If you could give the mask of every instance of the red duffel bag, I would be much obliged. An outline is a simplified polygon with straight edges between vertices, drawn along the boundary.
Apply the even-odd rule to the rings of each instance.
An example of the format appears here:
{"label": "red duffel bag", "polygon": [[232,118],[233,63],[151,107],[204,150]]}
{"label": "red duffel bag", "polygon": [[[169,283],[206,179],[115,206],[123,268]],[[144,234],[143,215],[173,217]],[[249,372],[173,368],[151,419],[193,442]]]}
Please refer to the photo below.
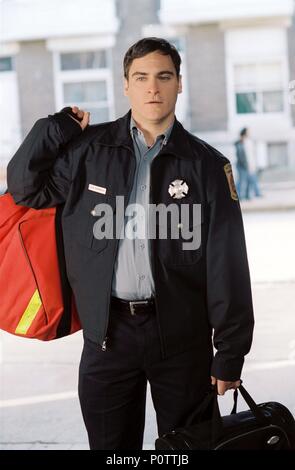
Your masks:
{"label": "red duffel bag", "polygon": [[77,332],[81,327],[73,294],[67,279],[64,255],[61,225],[61,206],[38,210],[18,205],[14,201],[9,192],[0,196],[0,328],[14,335],[46,341],[55,339]]}

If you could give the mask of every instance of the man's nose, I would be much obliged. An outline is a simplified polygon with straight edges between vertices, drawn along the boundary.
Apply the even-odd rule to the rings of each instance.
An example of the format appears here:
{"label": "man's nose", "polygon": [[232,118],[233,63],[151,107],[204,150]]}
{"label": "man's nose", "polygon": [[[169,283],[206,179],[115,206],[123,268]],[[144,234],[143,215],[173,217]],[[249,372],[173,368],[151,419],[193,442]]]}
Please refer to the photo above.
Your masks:
{"label": "man's nose", "polygon": [[148,89],[149,93],[157,95],[155,94],[159,93],[159,89],[158,84],[156,79],[151,79],[149,83]]}

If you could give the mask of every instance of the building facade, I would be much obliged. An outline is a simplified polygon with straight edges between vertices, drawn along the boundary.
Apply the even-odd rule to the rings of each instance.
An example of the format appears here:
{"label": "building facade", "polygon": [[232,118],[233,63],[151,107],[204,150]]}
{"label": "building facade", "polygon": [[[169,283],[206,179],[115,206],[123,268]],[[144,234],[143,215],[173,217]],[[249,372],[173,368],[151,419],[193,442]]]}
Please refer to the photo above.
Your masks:
{"label": "building facade", "polygon": [[242,127],[248,127],[256,144],[258,164],[261,169],[275,172],[295,170],[295,90],[295,34],[294,1],[289,0],[187,0],[183,3],[178,0],[84,0],[83,4],[75,0],[1,0],[0,6],[0,179],[5,186],[5,170],[7,163],[36,120],[68,105],[76,105],[91,112],[91,122],[96,123],[117,118],[128,110],[128,100],[123,94],[123,56],[129,46],[140,38],[146,36],[158,36],[166,38],[175,44],[182,58],[183,93],[179,97],[176,110],[177,117],[189,130],[218,148],[235,162],[233,143]]}

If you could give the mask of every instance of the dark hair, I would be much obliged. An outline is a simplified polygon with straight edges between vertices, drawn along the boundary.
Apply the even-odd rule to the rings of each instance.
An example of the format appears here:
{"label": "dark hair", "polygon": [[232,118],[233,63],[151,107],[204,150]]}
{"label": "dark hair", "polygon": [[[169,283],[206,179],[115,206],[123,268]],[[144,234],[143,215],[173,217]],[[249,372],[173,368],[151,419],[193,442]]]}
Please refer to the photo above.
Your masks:
{"label": "dark hair", "polygon": [[143,57],[149,53],[156,51],[159,51],[163,55],[170,55],[171,58],[175,67],[177,78],[179,78],[180,70],[181,59],[179,54],[177,50],[174,45],[170,44],[167,40],[161,38],[153,37],[148,37],[142,39],[138,41],[129,48],[126,53],[124,57],[123,65],[124,71],[124,77],[128,80],[129,70],[134,59]]}
{"label": "dark hair", "polygon": [[245,136],[247,132],[248,129],[246,127],[242,129],[241,128],[240,135],[241,137]]}

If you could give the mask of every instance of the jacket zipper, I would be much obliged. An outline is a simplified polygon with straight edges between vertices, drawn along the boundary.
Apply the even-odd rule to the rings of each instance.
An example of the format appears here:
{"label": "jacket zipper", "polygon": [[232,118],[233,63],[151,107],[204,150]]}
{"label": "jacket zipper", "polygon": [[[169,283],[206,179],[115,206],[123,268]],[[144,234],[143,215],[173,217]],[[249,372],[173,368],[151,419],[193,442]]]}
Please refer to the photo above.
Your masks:
{"label": "jacket zipper", "polygon": [[[107,342],[108,336],[106,336],[107,331],[109,322],[109,317],[110,295],[112,283],[112,278],[109,286],[108,295],[107,319],[105,328],[104,333],[104,339],[101,346],[102,351],[106,352],[107,348]],[[160,337],[162,351],[163,357],[165,354],[165,348],[163,340],[163,336],[158,313],[158,309],[157,296],[155,291],[155,301],[157,322],[159,327]],[[136,169],[136,159],[134,151],[129,146],[121,145],[130,151],[135,161],[135,164],[132,176],[130,188],[128,195],[128,203],[129,197],[131,193],[134,176]],[[152,249],[151,263],[152,267],[153,278],[155,279],[154,254],[154,245],[155,244],[151,243]],[[114,260],[116,259],[116,255],[118,250],[119,241],[116,240],[117,244],[113,258],[113,268],[114,266]],[[161,152],[161,150],[156,156],[151,163],[150,177],[152,173],[152,168],[155,160]],[[150,178],[150,199],[151,201],[152,189],[152,178]],[[120,231],[122,227],[121,225]]]}
{"label": "jacket zipper", "polygon": [[[109,284],[108,294],[107,299],[108,297],[107,314],[107,319],[104,331],[104,339],[101,346],[102,351],[106,352],[107,348],[107,342],[108,336],[106,336],[107,331],[109,323],[109,314],[110,302],[111,290],[112,282],[112,278],[111,276],[110,286]],[[135,164],[134,169],[132,174],[130,188],[127,197],[127,202],[129,201],[129,197],[131,193],[132,189],[132,185],[136,168],[136,158],[133,150],[128,146],[123,145],[121,146],[127,149],[132,153],[132,157],[134,158]],[[114,269],[114,264],[116,257],[118,249],[119,243],[119,239],[117,240],[116,238],[116,247],[114,251],[114,254],[112,262]],[[120,230],[121,232],[122,226],[122,225],[121,225]],[[123,223],[124,225],[124,221],[123,219]],[[116,230],[117,232],[117,228],[116,226]]]}
{"label": "jacket zipper", "polygon": [[[159,311],[157,297],[156,287],[155,288],[155,299],[156,315],[159,331],[160,340],[163,358],[165,355],[165,349],[166,349],[164,344],[163,335],[161,327],[159,315]],[[154,280],[156,279],[155,272],[155,246],[154,241],[152,238],[150,241],[152,249],[151,250],[151,263],[153,276]],[[150,201],[152,200],[153,202],[153,195],[152,190],[153,192],[152,181],[152,170],[154,162],[159,155],[161,151],[160,149],[160,151],[152,161],[151,163],[150,172]],[[156,283],[155,281],[155,287]]]}

